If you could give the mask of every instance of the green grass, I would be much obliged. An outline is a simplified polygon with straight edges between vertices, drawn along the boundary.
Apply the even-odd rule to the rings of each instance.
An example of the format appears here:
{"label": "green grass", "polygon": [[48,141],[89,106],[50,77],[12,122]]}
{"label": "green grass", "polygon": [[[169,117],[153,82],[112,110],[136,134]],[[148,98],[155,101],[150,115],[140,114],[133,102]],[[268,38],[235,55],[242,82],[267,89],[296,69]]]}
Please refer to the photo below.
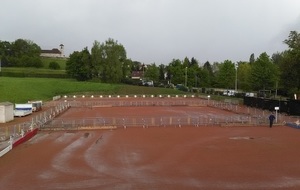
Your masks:
{"label": "green grass", "polygon": [[45,69],[49,69],[49,63],[52,62],[57,62],[60,66],[60,70],[65,70],[66,66],[66,63],[67,59],[57,58],[52,58],[42,57],[41,59],[43,64],[43,68]]}
{"label": "green grass", "polygon": [[67,72],[64,70],[54,70],[42,68],[32,68],[24,67],[26,68],[22,67],[3,67],[1,68],[2,72],[21,73],[28,74],[64,74]]}
{"label": "green grass", "polygon": [[[43,78],[41,77],[48,78],[68,78],[65,68],[66,68],[66,63],[67,59],[57,58],[48,58],[42,57],[41,59],[44,67],[40,68],[20,67],[2,67],[1,69],[0,76],[11,77],[36,77]],[[60,69],[56,70],[50,69],[49,67],[49,63],[53,61],[57,62],[60,66]]]}
{"label": "green grass", "polygon": [[147,87],[135,86],[116,84],[111,84],[92,82],[79,82],[75,80],[71,79],[60,79],[38,78],[24,78],[4,77],[0,77],[0,102],[8,101],[14,103],[24,103],[30,100],[41,100],[45,101],[50,100],[55,96],[60,95],[71,95],[75,94],[88,95],[116,95],[151,94],[155,95],[162,94],[184,94],[184,92],[172,89],[163,88]]}

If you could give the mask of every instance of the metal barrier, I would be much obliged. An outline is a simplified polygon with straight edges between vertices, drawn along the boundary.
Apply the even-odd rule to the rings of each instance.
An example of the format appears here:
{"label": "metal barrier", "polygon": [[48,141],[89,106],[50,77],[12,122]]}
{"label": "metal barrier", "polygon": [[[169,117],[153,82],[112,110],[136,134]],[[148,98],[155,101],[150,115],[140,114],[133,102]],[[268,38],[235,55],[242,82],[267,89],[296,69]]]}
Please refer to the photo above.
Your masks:
{"label": "metal barrier", "polygon": [[104,129],[135,127],[140,127],[144,128],[153,127],[174,127],[193,126],[198,127],[203,126],[207,126],[238,125],[257,125],[266,124],[267,118],[260,117],[246,116],[240,116],[204,115],[206,116],[192,117],[105,117],[90,118],[78,119],[55,119],[48,123],[48,124],[41,128],[43,130],[72,130],[87,129],[106,128]]}
{"label": "metal barrier", "polygon": [[[86,129],[107,128],[114,128],[121,127],[125,128],[130,127],[150,127],[154,126],[159,127],[167,127],[172,126],[176,127],[189,126],[201,126],[224,125],[250,125],[254,126],[261,125],[267,125],[269,112],[264,110],[242,106],[238,105],[237,101],[226,100],[223,102],[206,99],[195,98],[193,99],[174,99],[170,98],[162,100],[153,98],[132,100],[133,99],[128,100],[114,99],[109,98],[105,99],[96,100],[86,99],[86,101],[79,101],[75,99],[70,99],[73,101],[67,101],[70,106],[75,108],[94,107],[117,107],[148,106],[207,106],[228,111],[235,113],[233,116],[223,115],[203,115],[196,117],[187,116],[183,117],[141,117],[137,116],[133,117],[108,117],[106,118],[102,117],[78,119],[77,118],[71,119],[54,119],[41,129],[62,130]],[[279,113],[277,123],[282,123],[290,119]]]}
{"label": "metal barrier", "polygon": [[[46,104],[49,107],[53,107],[33,117],[30,121],[7,127],[0,128],[0,154],[1,156],[8,152],[12,148],[12,144],[22,137],[27,133],[36,129],[47,130],[69,130],[92,129],[112,129],[117,128],[138,127],[146,128],[151,127],[178,127],[193,126],[197,127],[204,126],[220,126],[247,125],[256,126],[268,124],[268,111],[250,107],[240,106],[238,103],[227,100],[223,102],[215,101],[203,98],[195,98],[191,99],[184,97],[184,99],[177,98],[175,99],[170,98],[164,99],[151,97],[151,98],[131,100],[115,100],[111,99],[101,100],[94,100],[90,99],[85,101],[78,101],[75,99],[69,100],[65,99],[61,101],[54,101]],[[207,106],[225,110],[236,113],[232,116],[224,115],[213,115],[209,114],[196,117],[187,116],[183,117],[150,117],[105,117],[77,119],[58,119],[56,117],[65,111],[70,107],[105,107],[108,106],[128,107],[137,106]],[[299,120],[299,117],[294,118],[279,113],[277,116],[277,123],[283,124],[295,120]]]}
{"label": "metal barrier", "polygon": [[32,117],[31,121],[29,121],[14,125],[6,127],[1,127],[0,130],[0,155],[4,155],[9,150],[8,146],[12,146],[18,139],[22,138],[25,134],[38,128],[38,129],[41,128],[52,120],[58,115],[65,111],[70,107],[68,103],[59,102],[54,108],[49,109],[46,111],[42,112],[34,117]]}
{"label": "metal barrier", "polygon": [[[23,133],[27,131],[31,128],[50,129],[58,128],[60,129],[93,128],[101,128],[124,127],[137,126],[141,127],[160,126],[173,126],[177,127],[186,126],[200,126],[223,125],[264,125],[268,123],[268,111],[249,107],[241,106],[234,102],[227,100],[223,102],[206,99],[194,98],[145,98],[125,100],[123,99],[104,98],[102,99],[87,99],[84,101],[78,101],[74,99],[69,100],[65,99],[48,103],[46,106],[53,107],[33,117],[31,121],[26,122],[8,127],[0,128],[0,143],[9,140],[10,137],[17,138]],[[239,114],[234,116],[216,115],[204,115],[197,117],[150,117],[142,117],[120,118],[116,117],[106,118],[96,118],[74,119],[56,119],[56,117],[70,107],[98,107],[115,106],[125,107],[140,106],[207,106],[225,110]],[[291,121],[292,119],[282,114],[278,114],[278,123],[280,124]]]}
{"label": "metal barrier", "polygon": [[197,100],[146,100],[126,101],[108,100],[104,101],[98,100],[99,101],[94,100],[80,101],[72,100],[74,101],[68,101],[69,105],[72,107],[106,107],[110,106],[117,107],[130,107],[151,106],[205,106],[207,105],[206,100],[203,100],[199,99]]}

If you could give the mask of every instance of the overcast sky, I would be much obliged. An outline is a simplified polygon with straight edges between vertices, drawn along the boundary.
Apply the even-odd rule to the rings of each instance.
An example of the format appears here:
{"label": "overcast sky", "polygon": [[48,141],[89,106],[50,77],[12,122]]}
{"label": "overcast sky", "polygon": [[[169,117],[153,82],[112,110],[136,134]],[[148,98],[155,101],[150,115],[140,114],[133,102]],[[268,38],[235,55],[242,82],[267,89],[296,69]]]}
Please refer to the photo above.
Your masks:
{"label": "overcast sky", "polygon": [[257,58],[262,52],[266,52],[270,55],[288,48],[282,41],[287,38],[290,30],[300,30],[300,0],[1,0],[0,9],[0,40],[11,42],[19,38],[31,40],[36,43],[43,49],[57,48],[61,43],[65,45],[66,56],[75,51],[80,51],[85,47],[91,48],[94,41],[103,42],[109,38],[113,38],[123,45],[127,52],[127,57],[144,63],[169,64],[174,58],[182,60],[186,57],[190,58],[195,57],[201,64],[207,61],[214,62],[222,62],[227,59],[233,61],[247,61],[253,52]]}

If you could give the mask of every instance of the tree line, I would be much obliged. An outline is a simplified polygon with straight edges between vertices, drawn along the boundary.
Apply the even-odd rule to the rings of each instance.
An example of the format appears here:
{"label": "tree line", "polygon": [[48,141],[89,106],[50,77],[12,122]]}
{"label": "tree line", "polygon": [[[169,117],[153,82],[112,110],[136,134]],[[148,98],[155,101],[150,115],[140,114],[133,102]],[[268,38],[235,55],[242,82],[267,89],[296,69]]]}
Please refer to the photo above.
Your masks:
{"label": "tree line", "polygon": [[234,63],[228,59],[223,62],[217,62],[211,63],[208,61],[202,64],[193,57],[190,59],[186,57],[182,60],[178,59],[173,59],[170,63],[157,65],[154,63],[146,65],[137,61],[133,61],[126,57],[126,51],[123,45],[112,39],[109,39],[103,43],[95,41],[90,51],[86,48],[79,52],[72,53],[67,63],[67,73],[78,80],[86,80],[97,79],[103,82],[111,82],[116,83],[128,81],[132,71],[143,71],[145,80],[152,80],[161,84],[181,84],[190,88],[194,87],[198,88],[203,87],[209,87],[231,89],[237,88],[244,91],[272,90],[279,89],[286,95],[300,92],[300,34],[296,31],[291,31],[287,39],[283,41],[289,48],[282,52],[278,52],[270,56],[265,52],[262,53],[256,58],[254,54],[250,55],[249,61],[241,61]]}
{"label": "tree line", "polygon": [[41,49],[37,44],[32,41],[23,39],[18,39],[13,42],[4,41],[0,41],[0,50],[1,66],[4,67],[33,67],[38,68],[43,67],[43,65],[40,57]]}
{"label": "tree line", "polygon": [[[235,63],[229,60],[211,63],[208,61],[201,63],[193,57],[189,58],[185,57],[183,60],[177,59],[173,59],[170,63],[157,65],[154,63],[146,64],[127,58],[125,47],[113,39],[109,39],[101,43],[95,40],[90,51],[87,47],[80,51],[76,51],[72,53],[66,63],[66,73],[71,77],[81,81],[87,81],[92,80],[109,83],[131,83],[131,73],[134,71],[141,71],[145,80],[152,80],[158,84],[162,85],[173,84],[181,84],[187,87],[203,88],[208,87],[231,89],[236,87],[240,90],[247,91],[270,90],[279,89],[286,94],[300,93],[300,34],[296,31],[291,31],[288,37],[283,41],[288,47],[286,51],[274,53],[271,57],[265,51],[256,58],[254,54],[251,54],[248,61],[240,61]],[[28,40],[19,39],[12,43],[0,41],[0,54],[3,66],[39,67],[40,63],[40,54],[41,48],[36,44]]]}

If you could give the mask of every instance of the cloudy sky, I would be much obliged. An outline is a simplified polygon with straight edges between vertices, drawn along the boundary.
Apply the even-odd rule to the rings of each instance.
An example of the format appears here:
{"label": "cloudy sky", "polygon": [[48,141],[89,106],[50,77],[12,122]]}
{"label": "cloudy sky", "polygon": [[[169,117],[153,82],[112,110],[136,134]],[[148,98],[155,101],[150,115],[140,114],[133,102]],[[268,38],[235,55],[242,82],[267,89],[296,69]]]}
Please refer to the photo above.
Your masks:
{"label": "cloudy sky", "polygon": [[227,59],[233,61],[249,61],[250,54],[254,53],[256,57],[264,51],[271,55],[276,52],[286,50],[287,46],[281,42],[288,37],[289,31],[294,30],[300,31],[300,0],[294,0],[1,0],[0,11],[0,40],[11,42],[19,38],[32,40],[44,49],[57,48],[62,42],[65,46],[65,50],[67,55],[75,51],[79,51],[86,47],[91,48],[94,41],[103,42],[109,38],[113,38],[123,45],[127,52],[127,57],[144,63],[169,64],[174,58],[182,60],[186,57],[190,58],[194,57],[201,63],[208,61],[213,62],[217,61],[221,62]]}

